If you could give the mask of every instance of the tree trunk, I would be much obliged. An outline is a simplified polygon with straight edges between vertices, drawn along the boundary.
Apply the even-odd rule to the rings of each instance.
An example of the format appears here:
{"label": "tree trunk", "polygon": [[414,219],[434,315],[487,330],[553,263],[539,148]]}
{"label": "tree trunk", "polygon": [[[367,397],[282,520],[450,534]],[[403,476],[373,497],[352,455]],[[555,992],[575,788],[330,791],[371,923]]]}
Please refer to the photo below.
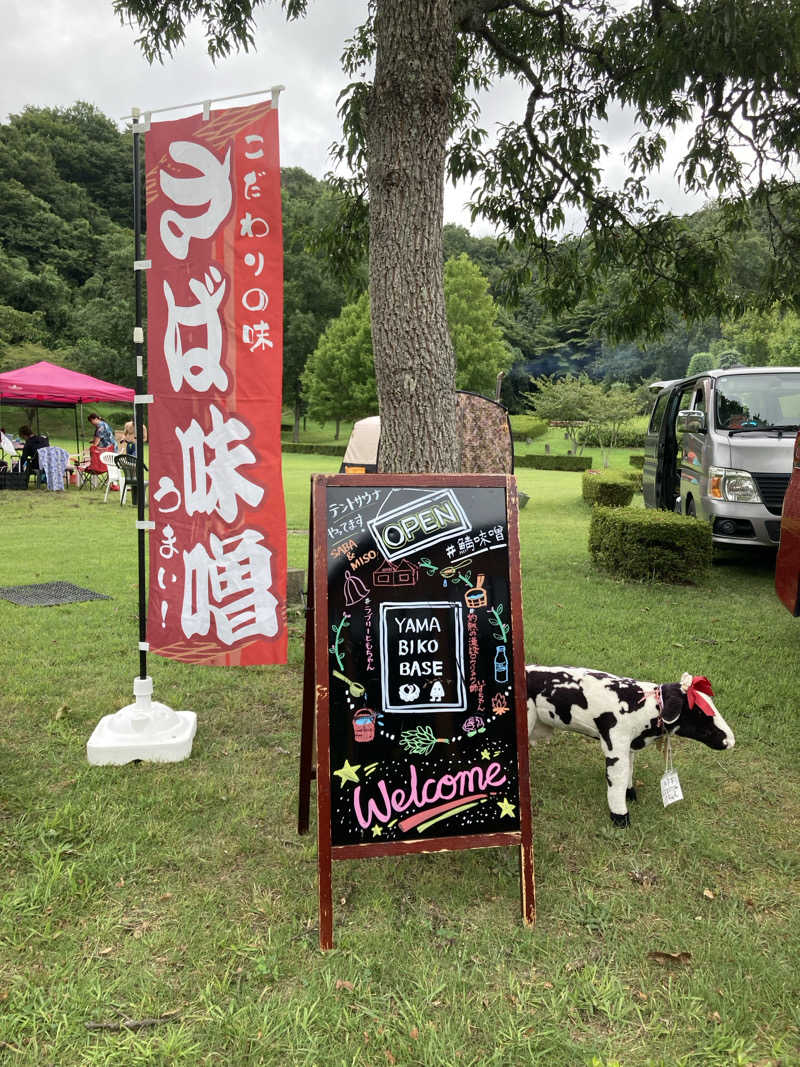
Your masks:
{"label": "tree trunk", "polygon": [[341,418],[337,417],[335,421],[335,435],[334,440],[337,441],[339,440],[341,422]]}
{"label": "tree trunk", "polygon": [[388,472],[458,471],[459,467],[455,388],[455,362],[446,319],[443,284],[443,196],[445,157],[456,41],[452,0],[378,0],[375,23],[377,47],[375,76],[367,114],[367,174],[370,198],[370,295],[373,344],[381,426],[379,469]]}
{"label": "tree trunk", "polygon": [[300,423],[300,400],[298,397],[295,401],[294,410],[294,420],[292,438],[293,443],[299,443]]}

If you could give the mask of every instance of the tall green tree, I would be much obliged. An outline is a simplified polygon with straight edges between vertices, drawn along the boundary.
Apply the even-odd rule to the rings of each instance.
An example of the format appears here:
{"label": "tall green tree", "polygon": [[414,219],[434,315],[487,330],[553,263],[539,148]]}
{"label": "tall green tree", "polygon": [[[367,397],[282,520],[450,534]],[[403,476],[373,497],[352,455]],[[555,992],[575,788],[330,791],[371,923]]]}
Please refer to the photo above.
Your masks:
{"label": "tall green tree", "polygon": [[503,332],[497,321],[498,309],[489,291],[486,277],[465,252],[445,263],[444,280],[445,300],[448,328],[456,359],[456,388],[494,396],[497,374],[507,371],[513,354],[503,338]]}
{"label": "tall green tree", "polygon": [[715,356],[709,351],[700,351],[694,353],[691,357],[686,370],[686,375],[692,375],[713,369],[718,365]]}
{"label": "tall green tree", "polygon": [[[319,420],[355,418],[375,413],[378,405],[376,388],[369,303],[365,292],[356,303],[344,308],[339,318],[330,323],[301,378],[310,416]],[[444,285],[448,323],[457,363],[456,378],[458,388],[495,396],[497,374],[511,363],[511,351],[502,339],[502,332],[496,322],[497,306],[488,292],[486,278],[465,253],[446,264]]]}
{"label": "tall green tree", "polygon": [[[283,361],[283,402],[294,412],[294,439],[298,441],[302,399],[302,371],[329,321],[338,315],[346,299],[347,289],[343,280],[333,269],[323,251],[314,246],[315,237],[329,222],[334,210],[330,187],[299,168],[284,168],[281,173],[281,182],[284,246],[284,338]],[[366,283],[362,274],[362,288]]]}
{"label": "tall green tree", "polygon": [[309,415],[320,422],[333,418],[338,424],[342,419],[353,420],[375,413],[377,406],[368,297],[366,291],[355,303],[347,305],[338,317],[328,325],[306,365],[301,377],[304,395]]}
{"label": "tall green tree", "polygon": [[[754,198],[774,225],[777,253],[763,279],[764,292],[779,291],[799,301],[800,193],[788,184],[800,147],[800,11],[795,0],[652,0],[632,4],[624,0],[555,0],[373,0],[365,24],[357,27],[342,59],[350,83],[342,104],[344,136],[340,154],[356,171],[349,190],[368,208],[373,339],[383,428],[380,463],[393,470],[453,469],[457,462],[455,361],[447,329],[442,274],[443,185],[445,176],[473,179],[477,190],[472,207],[540,261],[543,299],[554,310],[592,298],[601,280],[619,270],[618,301],[608,304],[608,324],[619,333],[664,324],[667,307],[690,316],[722,311],[729,300],[729,234],[741,227]],[[150,58],[168,55],[183,41],[191,18],[202,19],[210,53],[214,58],[253,44],[259,0],[113,0],[116,11],[140,24],[142,45]],[[693,230],[650,197],[646,178],[664,162],[668,139],[685,122],[693,135],[676,172],[685,190],[722,193],[721,210],[705,232]],[[524,114],[504,125],[494,146],[481,129],[475,95],[503,75],[517,79],[529,91]],[[602,123],[614,107],[628,108],[634,129],[621,188],[611,190],[603,172]],[[578,212],[585,221],[585,233],[562,242],[568,218]],[[304,15],[308,0],[282,0],[289,19]],[[524,261],[516,280],[530,276]],[[750,158],[738,152],[745,138]]]}

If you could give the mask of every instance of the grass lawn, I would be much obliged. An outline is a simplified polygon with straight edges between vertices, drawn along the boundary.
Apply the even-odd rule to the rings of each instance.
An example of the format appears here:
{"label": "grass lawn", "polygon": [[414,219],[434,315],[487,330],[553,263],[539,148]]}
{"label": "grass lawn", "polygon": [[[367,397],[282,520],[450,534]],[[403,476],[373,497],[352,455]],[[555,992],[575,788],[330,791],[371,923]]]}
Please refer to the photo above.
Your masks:
{"label": "grass lawn", "polygon": [[[0,492],[0,585],[66,580],[109,595],[113,599],[51,608],[18,607],[0,599],[4,656],[0,696],[0,1062],[13,1064],[452,1065],[787,1067],[800,1064],[800,762],[798,758],[797,671],[800,628],[773,595],[772,556],[728,554],[702,587],[624,584],[592,570],[587,552],[588,510],[581,500],[581,474],[520,470],[519,487],[532,497],[520,516],[527,661],[587,665],[653,681],[676,681],[683,670],[707,675],[738,743],[730,754],[679,741],[673,755],[686,799],[664,810],[658,789],[664,761],[654,746],[637,759],[638,799],[629,831],[614,830],[607,815],[603,761],[598,744],[567,734],[531,752],[538,923],[532,931],[521,924],[516,849],[494,849],[334,864],[335,950],[318,950],[315,834],[299,838],[295,831],[304,625],[292,615],[289,665],[269,668],[202,668],[149,657],[156,699],[198,712],[198,731],[191,758],[180,764],[96,768],[86,763],[85,744],[100,717],[130,702],[137,665],[135,511],[98,492]],[[338,469],[336,457],[285,456],[290,565],[306,567],[309,474]],[[153,1022],[138,1029],[94,1028],[126,1018]]]}

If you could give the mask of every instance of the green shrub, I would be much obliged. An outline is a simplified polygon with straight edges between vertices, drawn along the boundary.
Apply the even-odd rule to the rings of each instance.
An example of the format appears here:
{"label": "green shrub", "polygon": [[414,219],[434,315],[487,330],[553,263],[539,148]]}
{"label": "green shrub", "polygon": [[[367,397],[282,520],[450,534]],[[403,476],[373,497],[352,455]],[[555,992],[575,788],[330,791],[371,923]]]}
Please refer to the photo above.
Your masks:
{"label": "green shrub", "polygon": [[[125,411],[116,410],[109,413],[105,418],[113,428],[124,428],[125,423],[133,419],[133,409],[131,408]],[[88,411],[92,410],[90,405],[85,405]]]}
{"label": "green shrub", "polygon": [[611,470],[600,471],[588,470],[583,473],[582,484],[583,501],[591,505],[601,505],[611,507],[625,507],[631,503],[633,496],[634,488],[626,474]]}
{"label": "green shrub", "polygon": [[[640,416],[622,424],[618,429],[612,447],[625,448],[644,448],[649,416]],[[590,423],[581,429],[578,434],[578,441],[582,444],[593,448],[600,447],[601,443],[598,428]],[[602,443],[608,446],[612,444],[608,439],[608,431],[604,427],[602,431],[604,439]]]}
{"label": "green shrub", "polygon": [[657,580],[680,584],[697,582],[707,575],[712,562],[712,538],[710,525],[706,522],[665,511],[634,508],[614,508],[596,507],[592,512],[589,536],[589,551],[595,565],[629,580]]}
{"label": "green shrub", "polygon": [[629,465],[635,468],[643,469],[645,457],[640,453],[634,453],[629,456]]}
{"label": "green shrub", "polygon": [[515,466],[551,470],[574,471],[582,471],[592,467],[592,457],[579,456],[536,454],[538,455],[515,455]]}
{"label": "green shrub", "polygon": [[635,492],[641,492],[643,483],[643,472],[639,470],[622,471],[623,476],[632,484]]}
{"label": "green shrub", "polygon": [[531,415],[523,414],[511,415],[509,419],[514,440],[534,440],[546,433],[548,429],[548,425],[546,421]]}

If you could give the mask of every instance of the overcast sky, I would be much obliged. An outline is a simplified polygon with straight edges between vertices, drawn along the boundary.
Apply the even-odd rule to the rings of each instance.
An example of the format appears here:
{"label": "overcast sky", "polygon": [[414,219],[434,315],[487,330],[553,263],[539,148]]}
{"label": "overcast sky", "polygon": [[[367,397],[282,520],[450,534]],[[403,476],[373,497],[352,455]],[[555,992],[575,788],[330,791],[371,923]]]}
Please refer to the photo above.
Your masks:
{"label": "overcast sky", "polygon": [[[213,65],[207,55],[200,26],[193,29],[187,42],[170,61],[149,66],[135,43],[136,32],[115,17],[110,0],[25,0],[6,5],[0,42],[0,119],[19,112],[26,106],[67,107],[79,100],[90,102],[121,125],[133,106],[151,110],[254,91],[282,83],[286,88],[280,99],[281,160],[284,166],[299,166],[321,179],[330,168],[328,149],[339,133],[336,100],[346,81],[338,62],[344,42],[366,12],[366,0],[312,0],[307,18],[287,24],[277,2],[259,9],[255,52],[233,55]],[[483,126],[492,131],[498,122],[523,115],[523,92],[512,83],[495,87],[482,101]],[[651,184],[653,190],[672,210],[682,212],[698,205],[685,201],[672,178],[673,162]],[[630,133],[621,122],[612,122],[606,132],[610,146],[609,177],[616,184],[623,174],[620,157]],[[470,190],[447,188],[446,220],[471,225],[463,206]],[[476,233],[489,232],[478,224],[470,228]]]}

